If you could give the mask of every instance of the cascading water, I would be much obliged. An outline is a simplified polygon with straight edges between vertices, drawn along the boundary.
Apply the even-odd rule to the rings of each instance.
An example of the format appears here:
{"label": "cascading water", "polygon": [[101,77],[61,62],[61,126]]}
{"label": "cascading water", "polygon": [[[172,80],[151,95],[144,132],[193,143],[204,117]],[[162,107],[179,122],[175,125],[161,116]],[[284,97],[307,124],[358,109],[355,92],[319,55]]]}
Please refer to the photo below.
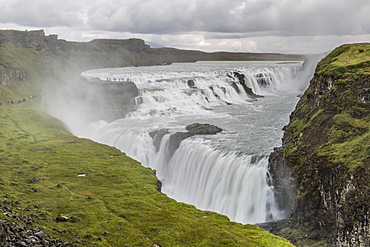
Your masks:
{"label": "cascading water", "polygon": [[[83,132],[78,128],[72,129],[74,134],[116,147],[146,166],[156,170],[158,178],[162,181],[162,192],[179,201],[192,204],[201,209],[214,211],[226,215],[233,221],[244,223],[258,223],[284,218],[284,212],[275,205],[273,187],[268,168],[268,156],[274,146],[279,146],[282,135],[282,127],[287,123],[289,115],[298,100],[297,96],[301,91],[305,84],[298,79],[302,69],[302,63],[296,62],[289,63],[267,62],[198,62],[190,64],[174,64],[170,66],[139,67],[97,70],[84,72],[83,76],[87,78],[98,77],[103,80],[124,81],[130,80],[136,84],[139,90],[136,110],[125,117],[110,123],[102,121],[90,124],[88,128],[83,126]],[[195,122],[212,124],[220,127],[224,130],[216,135],[198,135],[182,140],[178,148],[173,151],[170,146],[170,135],[179,132],[184,132],[187,125]],[[251,89],[256,95],[248,95],[247,88]],[[263,94],[264,98],[255,99]],[[62,120],[63,116],[55,114]]]}

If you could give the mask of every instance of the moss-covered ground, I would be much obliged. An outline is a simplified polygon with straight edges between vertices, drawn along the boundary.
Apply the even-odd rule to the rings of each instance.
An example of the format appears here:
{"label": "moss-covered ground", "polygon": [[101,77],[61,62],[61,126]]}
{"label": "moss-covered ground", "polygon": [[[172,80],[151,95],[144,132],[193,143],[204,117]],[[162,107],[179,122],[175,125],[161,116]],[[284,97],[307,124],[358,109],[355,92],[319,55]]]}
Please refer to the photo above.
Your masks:
{"label": "moss-covered ground", "polygon": [[[40,107],[39,99],[34,99],[22,104],[5,104],[0,107],[0,162],[1,166],[0,185],[0,199],[18,203],[13,209],[20,214],[34,214],[36,223],[54,236],[66,241],[71,241],[79,246],[152,246],[156,244],[160,246],[292,246],[287,240],[272,235],[253,225],[243,225],[231,222],[226,217],[210,212],[200,211],[191,206],[174,201],[158,191],[158,182],[153,171],[143,167],[137,162],[131,159],[117,149],[75,137],[68,133],[61,122],[47,115]],[[58,222],[54,219],[59,216],[66,216],[70,219],[66,222]]]}

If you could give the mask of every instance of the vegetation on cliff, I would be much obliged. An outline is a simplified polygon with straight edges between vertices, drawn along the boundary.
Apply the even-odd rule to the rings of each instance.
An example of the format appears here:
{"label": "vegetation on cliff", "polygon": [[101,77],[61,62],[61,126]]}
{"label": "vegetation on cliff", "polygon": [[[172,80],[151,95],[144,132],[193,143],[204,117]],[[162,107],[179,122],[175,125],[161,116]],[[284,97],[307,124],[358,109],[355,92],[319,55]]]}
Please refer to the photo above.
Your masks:
{"label": "vegetation on cliff", "polygon": [[[42,89],[64,83],[77,78],[79,71],[106,63],[106,66],[120,66],[132,63],[142,50],[130,50],[116,43],[103,46],[92,43],[84,45],[60,41],[53,37],[45,38],[41,32],[32,33],[30,38],[27,32],[10,31],[10,33],[0,33],[0,80],[0,100],[3,104],[0,108],[0,199],[6,201],[18,215],[28,215],[21,224],[38,225],[53,236],[72,242],[78,246],[264,246],[293,246],[286,240],[275,236],[255,226],[231,222],[225,217],[215,213],[197,210],[192,206],[176,202],[159,192],[160,184],[152,170],[143,167],[117,149],[72,136],[61,122],[49,116],[44,110]],[[111,52],[121,50],[127,58],[121,60],[122,56],[111,56]],[[0,216],[9,220],[19,220],[23,217],[14,217],[8,214]]]}
{"label": "vegetation on cliff", "polygon": [[[296,186],[293,195],[285,193],[285,197],[293,208],[293,221],[297,222],[306,227],[303,231],[308,237],[302,237],[309,242],[322,240],[330,246],[368,246],[370,230],[369,226],[370,216],[369,192],[370,166],[370,44],[355,44],[339,46],[319,63],[309,87],[299,102],[295,110],[291,115],[290,123],[285,129],[282,148],[277,149],[275,153],[271,155],[271,164],[280,187],[283,191],[284,183]],[[290,181],[277,170],[284,170],[286,165],[294,181]],[[295,243],[305,244],[304,240]]]}

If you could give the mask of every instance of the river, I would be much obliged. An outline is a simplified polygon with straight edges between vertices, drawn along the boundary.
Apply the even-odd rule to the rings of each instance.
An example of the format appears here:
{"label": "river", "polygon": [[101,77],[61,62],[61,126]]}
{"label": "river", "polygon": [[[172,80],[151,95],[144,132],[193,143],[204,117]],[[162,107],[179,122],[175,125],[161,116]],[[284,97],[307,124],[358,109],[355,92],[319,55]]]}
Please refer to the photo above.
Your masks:
{"label": "river", "polygon": [[[283,133],[282,128],[289,122],[289,116],[308,84],[313,67],[305,65],[301,62],[257,62],[209,62],[181,63],[163,66],[112,68],[86,71],[81,75],[87,78],[99,78],[103,80],[122,82],[129,81],[134,82],[139,90],[139,95],[136,99],[136,110],[128,114],[123,118],[109,123],[102,120],[77,129],[71,128],[73,134],[118,148],[131,157],[141,162],[143,166],[156,170],[157,177],[162,181],[162,192],[179,201],[194,205],[199,209],[212,211],[228,216],[230,220],[242,223],[258,223],[278,220],[285,217],[284,209],[278,208],[275,202],[273,182],[269,173],[268,156],[274,148],[280,146]],[[205,123],[219,126],[223,131],[215,135],[196,135],[183,140],[178,148],[174,150],[169,147],[170,136],[177,132],[186,132],[185,127],[193,123]],[[244,78],[245,85],[252,89],[254,93],[262,97],[253,97],[247,94],[245,89],[239,80],[241,74]],[[63,121],[63,116],[56,115]]]}

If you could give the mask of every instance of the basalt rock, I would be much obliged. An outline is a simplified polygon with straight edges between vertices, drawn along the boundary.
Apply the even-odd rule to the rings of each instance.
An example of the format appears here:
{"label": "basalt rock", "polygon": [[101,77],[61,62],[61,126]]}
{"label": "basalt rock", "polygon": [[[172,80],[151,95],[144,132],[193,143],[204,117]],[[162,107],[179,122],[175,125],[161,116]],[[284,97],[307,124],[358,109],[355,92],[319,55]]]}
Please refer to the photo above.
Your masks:
{"label": "basalt rock", "polygon": [[[256,98],[263,97],[263,96],[255,94],[251,88],[246,85],[245,79],[245,75],[241,73],[237,72],[232,72],[231,75],[228,76],[232,77],[236,77],[246,93],[248,95],[253,98]],[[235,83],[234,81],[232,84],[232,85],[235,90],[239,93],[241,92]]]}
{"label": "basalt rock", "polygon": [[194,80],[188,80],[187,83],[190,88],[195,88],[195,84]]}
{"label": "basalt rock", "polygon": [[370,87],[370,65],[369,61],[370,53],[370,44],[357,44],[353,45],[344,45],[336,49],[320,62],[308,88],[300,100],[290,118],[290,123],[286,126],[281,148],[276,149],[270,156],[269,164],[274,181],[279,204],[290,216],[289,221],[276,227],[275,233],[288,238],[290,233],[301,237],[293,239],[292,243],[298,246],[307,246],[320,244],[320,246],[370,246],[370,192],[368,182],[370,178],[370,105],[367,92]]}
{"label": "basalt rock", "polygon": [[161,130],[156,130],[149,133],[149,134],[152,138],[153,139],[153,143],[157,151],[159,150],[161,143],[162,139],[164,136],[165,135],[169,133],[170,132],[166,129],[159,129]]}
{"label": "basalt rock", "polygon": [[41,228],[34,225],[34,219],[39,219],[39,217],[33,214],[29,215],[21,215],[12,210],[11,207],[18,206],[19,202],[15,202],[3,201],[0,205],[0,212],[4,215],[8,217],[8,219],[0,218],[0,246],[4,247],[23,246],[27,246],[31,247],[35,246],[39,247],[44,246],[56,246],[60,247],[73,246],[75,245],[71,242],[64,242],[59,239],[52,237]]}
{"label": "basalt rock", "polygon": [[194,123],[187,126],[186,125],[186,130],[195,135],[203,135],[216,134],[222,131],[222,129],[214,125],[206,124]]}
{"label": "basalt rock", "polygon": [[69,221],[69,218],[66,216],[58,216],[58,218],[57,216],[55,220],[58,222],[65,222]]}
{"label": "basalt rock", "polygon": [[195,123],[190,125],[186,126],[186,130],[189,132],[178,132],[170,136],[169,145],[169,152],[171,156],[179,147],[181,142],[185,139],[196,135],[211,135],[216,134],[222,131],[222,129],[214,125],[206,124]]}

